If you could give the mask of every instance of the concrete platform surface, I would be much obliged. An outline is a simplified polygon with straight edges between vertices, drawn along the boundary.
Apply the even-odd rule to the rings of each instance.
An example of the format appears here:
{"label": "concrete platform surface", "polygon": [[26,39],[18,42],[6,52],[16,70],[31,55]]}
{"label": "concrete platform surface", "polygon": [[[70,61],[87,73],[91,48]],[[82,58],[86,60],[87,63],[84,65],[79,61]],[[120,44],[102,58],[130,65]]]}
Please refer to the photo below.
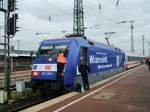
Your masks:
{"label": "concrete platform surface", "polygon": [[56,104],[39,111],[40,112],[150,112],[150,73],[146,65],[142,65],[138,70],[135,70],[110,82],[109,83],[98,86],[90,90],[67,99]]}

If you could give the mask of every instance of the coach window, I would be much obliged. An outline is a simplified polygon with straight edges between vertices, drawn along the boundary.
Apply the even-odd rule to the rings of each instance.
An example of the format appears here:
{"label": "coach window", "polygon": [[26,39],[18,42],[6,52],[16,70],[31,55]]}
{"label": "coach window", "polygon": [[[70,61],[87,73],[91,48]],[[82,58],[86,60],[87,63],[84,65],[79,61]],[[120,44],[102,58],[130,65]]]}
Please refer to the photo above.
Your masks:
{"label": "coach window", "polygon": [[132,57],[129,56],[129,61],[132,61]]}
{"label": "coach window", "polygon": [[128,56],[128,61],[130,61],[130,56]]}
{"label": "coach window", "polygon": [[133,59],[135,58],[131,57],[131,61],[135,60]]}
{"label": "coach window", "polygon": [[128,57],[126,55],[125,59],[127,63],[128,61]]}

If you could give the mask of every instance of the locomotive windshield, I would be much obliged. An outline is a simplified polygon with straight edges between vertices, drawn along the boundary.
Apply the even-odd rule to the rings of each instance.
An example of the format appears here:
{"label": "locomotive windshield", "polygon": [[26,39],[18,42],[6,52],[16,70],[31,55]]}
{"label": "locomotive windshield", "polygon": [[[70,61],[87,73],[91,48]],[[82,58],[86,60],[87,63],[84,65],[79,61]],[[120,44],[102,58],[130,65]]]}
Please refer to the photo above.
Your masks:
{"label": "locomotive windshield", "polygon": [[56,57],[59,52],[61,51],[65,51],[67,49],[67,45],[50,45],[44,46],[46,45],[42,46],[41,46],[39,50],[38,56],[43,56],[52,57],[50,58]]}

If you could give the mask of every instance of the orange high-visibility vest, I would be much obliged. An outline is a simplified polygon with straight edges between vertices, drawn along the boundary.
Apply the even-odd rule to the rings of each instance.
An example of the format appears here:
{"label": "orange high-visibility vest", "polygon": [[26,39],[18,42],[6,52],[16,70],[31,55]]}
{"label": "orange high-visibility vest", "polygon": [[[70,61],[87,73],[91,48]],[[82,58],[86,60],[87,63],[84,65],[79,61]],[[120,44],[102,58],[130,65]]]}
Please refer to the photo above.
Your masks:
{"label": "orange high-visibility vest", "polygon": [[63,53],[59,53],[57,57],[57,62],[65,64],[67,63],[67,60]]}

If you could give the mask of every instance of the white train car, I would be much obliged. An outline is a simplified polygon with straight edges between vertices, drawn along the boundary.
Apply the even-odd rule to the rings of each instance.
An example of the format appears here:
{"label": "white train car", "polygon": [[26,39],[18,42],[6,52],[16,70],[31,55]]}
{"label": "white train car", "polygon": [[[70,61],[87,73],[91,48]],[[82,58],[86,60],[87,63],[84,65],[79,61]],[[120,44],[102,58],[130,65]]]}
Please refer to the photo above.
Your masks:
{"label": "white train car", "polygon": [[125,53],[125,69],[129,69],[135,67],[135,66],[139,66],[139,65],[143,64],[144,60],[145,60],[145,56],[133,53]]}

